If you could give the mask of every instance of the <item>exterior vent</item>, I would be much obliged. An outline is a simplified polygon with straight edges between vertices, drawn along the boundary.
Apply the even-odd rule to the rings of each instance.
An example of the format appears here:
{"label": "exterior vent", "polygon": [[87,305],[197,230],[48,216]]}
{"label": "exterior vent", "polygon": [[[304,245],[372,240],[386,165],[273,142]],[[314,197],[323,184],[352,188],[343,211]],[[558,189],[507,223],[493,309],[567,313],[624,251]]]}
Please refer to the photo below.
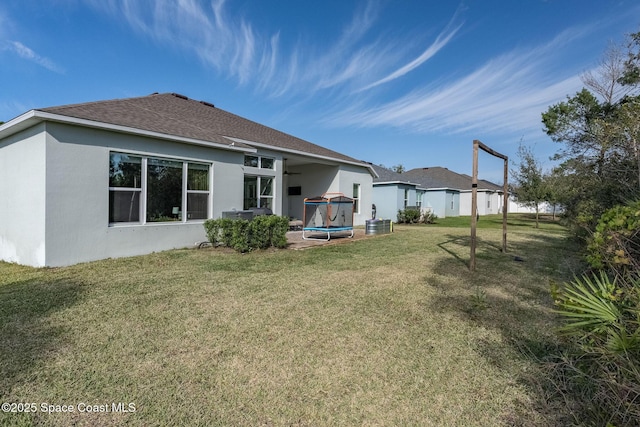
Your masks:
{"label": "exterior vent", "polygon": [[183,95],[176,93],[172,93],[170,94],[176,97],[181,99],[188,100],[189,98]]}
{"label": "exterior vent", "polygon": [[206,106],[208,106],[214,108],[215,108],[215,105],[211,103],[204,101],[198,101],[202,104]]}

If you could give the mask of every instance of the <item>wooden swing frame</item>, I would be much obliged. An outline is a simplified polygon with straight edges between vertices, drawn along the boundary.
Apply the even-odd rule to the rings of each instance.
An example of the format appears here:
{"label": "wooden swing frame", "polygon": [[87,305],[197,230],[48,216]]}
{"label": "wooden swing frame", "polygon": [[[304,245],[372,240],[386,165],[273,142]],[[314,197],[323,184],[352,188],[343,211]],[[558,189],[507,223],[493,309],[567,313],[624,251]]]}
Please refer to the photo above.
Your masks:
{"label": "wooden swing frame", "polygon": [[471,232],[471,244],[470,263],[469,267],[471,271],[475,271],[476,267],[476,251],[477,237],[476,239],[478,213],[477,200],[478,174],[478,150],[481,149],[489,154],[504,160],[503,208],[503,221],[502,252],[507,253],[507,221],[508,199],[508,157],[495,151],[478,140],[473,140],[473,164],[472,181]]}

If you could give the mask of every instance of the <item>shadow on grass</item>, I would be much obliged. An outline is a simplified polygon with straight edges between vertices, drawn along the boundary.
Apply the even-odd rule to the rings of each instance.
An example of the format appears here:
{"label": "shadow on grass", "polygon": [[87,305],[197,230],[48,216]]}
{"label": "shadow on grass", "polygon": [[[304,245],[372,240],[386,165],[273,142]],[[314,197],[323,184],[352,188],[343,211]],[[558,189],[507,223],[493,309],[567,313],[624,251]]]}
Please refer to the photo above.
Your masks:
{"label": "shadow on grass", "polygon": [[30,379],[40,369],[42,362],[63,345],[64,331],[61,327],[51,325],[49,318],[52,314],[71,306],[77,302],[82,292],[82,284],[63,279],[49,280],[30,279],[0,286],[0,395],[6,400],[21,398],[12,394],[13,387]]}
{"label": "shadow on grass", "polygon": [[[438,246],[450,255],[433,266],[434,277],[429,278],[430,284],[441,290],[429,309],[454,314],[462,321],[498,332],[502,339],[497,342],[478,339],[472,340],[471,349],[502,371],[509,372],[517,382],[530,390],[531,402],[522,402],[519,408],[502,415],[502,422],[508,425],[570,425],[576,421],[570,409],[572,405],[572,396],[560,395],[548,378],[544,378],[544,365],[559,352],[560,345],[555,330],[557,320],[553,312],[553,302],[549,292],[549,280],[562,281],[570,280],[578,264],[576,260],[576,247],[563,236],[543,234],[532,234],[523,239],[512,239],[508,245],[508,253],[501,253],[501,243],[478,238],[476,254],[477,268],[475,272],[469,271],[470,239],[448,234]],[[455,289],[451,287],[449,277],[456,277],[466,284]],[[521,369],[522,362],[540,369]]]}

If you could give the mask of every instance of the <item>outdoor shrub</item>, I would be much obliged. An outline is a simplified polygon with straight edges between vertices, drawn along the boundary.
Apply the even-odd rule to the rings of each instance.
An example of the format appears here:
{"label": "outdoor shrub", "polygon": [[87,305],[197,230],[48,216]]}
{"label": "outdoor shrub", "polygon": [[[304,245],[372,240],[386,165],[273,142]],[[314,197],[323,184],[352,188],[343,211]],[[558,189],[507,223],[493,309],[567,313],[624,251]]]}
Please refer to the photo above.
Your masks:
{"label": "outdoor shrub", "polygon": [[602,271],[600,274],[578,278],[562,287],[552,286],[552,294],[560,315],[564,318],[565,324],[561,330],[569,340],[575,350],[567,362],[575,383],[578,384],[584,397],[586,408],[597,408],[598,413],[592,416],[608,420],[617,425],[631,425],[630,420],[640,420],[640,407],[637,403],[640,397],[640,279],[618,276],[612,280]]}
{"label": "outdoor shrub", "polygon": [[289,228],[289,219],[286,217],[272,215],[267,218],[269,218],[270,238],[270,245],[279,248],[283,248],[287,246],[287,242],[286,233]]}
{"label": "outdoor shrub", "polygon": [[249,238],[249,246],[253,249],[267,249],[271,244],[271,235],[270,224],[271,226],[270,216],[256,216],[249,224],[248,232]]}
{"label": "outdoor shrub", "polygon": [[397,220],[398,223],[406,223],[411,224],[419,222],[421,214],[419,209],[413,209],[407,208],[409,209],[400,210],[398,211]]}
{"label": "outdoor shrub", "polygon": [[428,211],[422,216],[421,221],[422,223],[427,224],[435,224],[435,223],[437,219],[438,218],[436,214],[430,211]]}
{"label": "outdoor shrub", "polygon": [[214,219],[210,219],[205,221],[204,225],[208,241],[215,247],[216,246],[221,243],[220,228],[220,220]]}
{"label": "outdoor shrub", "polygon": [[625,206],[617,206],[608,210],[602,214],[596,226],[595,231],[589,240],[587,260],[592,267],[609,271],[624,276],[631,274],[638,275],[640,271],[640,200]]}
{"label": "outdoor shrub", "polygon": [[271,246],[282,248],[286,247],[287,243],[286,233],[288,229],[289,222],[288,218],[272,215],[270,216],[258,216],[250,221],[239,219],[232,219],[226,218],[216,219],[212,219],[205,221],[204,225],[207,237],[213,246],[221,245],[232,248],[240,252],[245,252],[256,249],[265,249]]}
{"label": "outdoor shrub", "polygon": [[246,252],[251,249],[250,242],[249,234],[250,228],[250,222],[246,220],[240,219],[232,220],[231,233],[231,242],[230,247],[239,252]]}

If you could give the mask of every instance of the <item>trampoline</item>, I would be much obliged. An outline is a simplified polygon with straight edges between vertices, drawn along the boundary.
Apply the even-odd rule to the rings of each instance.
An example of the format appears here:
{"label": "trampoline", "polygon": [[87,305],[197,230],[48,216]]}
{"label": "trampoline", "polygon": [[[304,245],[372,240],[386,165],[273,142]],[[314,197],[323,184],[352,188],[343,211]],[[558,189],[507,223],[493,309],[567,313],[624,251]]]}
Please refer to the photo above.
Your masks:
{"label": "trampoline", "polygon": [[[330,240],[332,233],[349,233],[348,237],[352,238],[354,234],[353,227],[354,205],[354,200],[345,196],[341,193],[325,193],[320,196],[308,198],[304,198],[303,239],[315,239]],[[310,232],[315,235],[320,234],[322,237],[309,236]],[[322,235],[326,234],[326,238]]]}

